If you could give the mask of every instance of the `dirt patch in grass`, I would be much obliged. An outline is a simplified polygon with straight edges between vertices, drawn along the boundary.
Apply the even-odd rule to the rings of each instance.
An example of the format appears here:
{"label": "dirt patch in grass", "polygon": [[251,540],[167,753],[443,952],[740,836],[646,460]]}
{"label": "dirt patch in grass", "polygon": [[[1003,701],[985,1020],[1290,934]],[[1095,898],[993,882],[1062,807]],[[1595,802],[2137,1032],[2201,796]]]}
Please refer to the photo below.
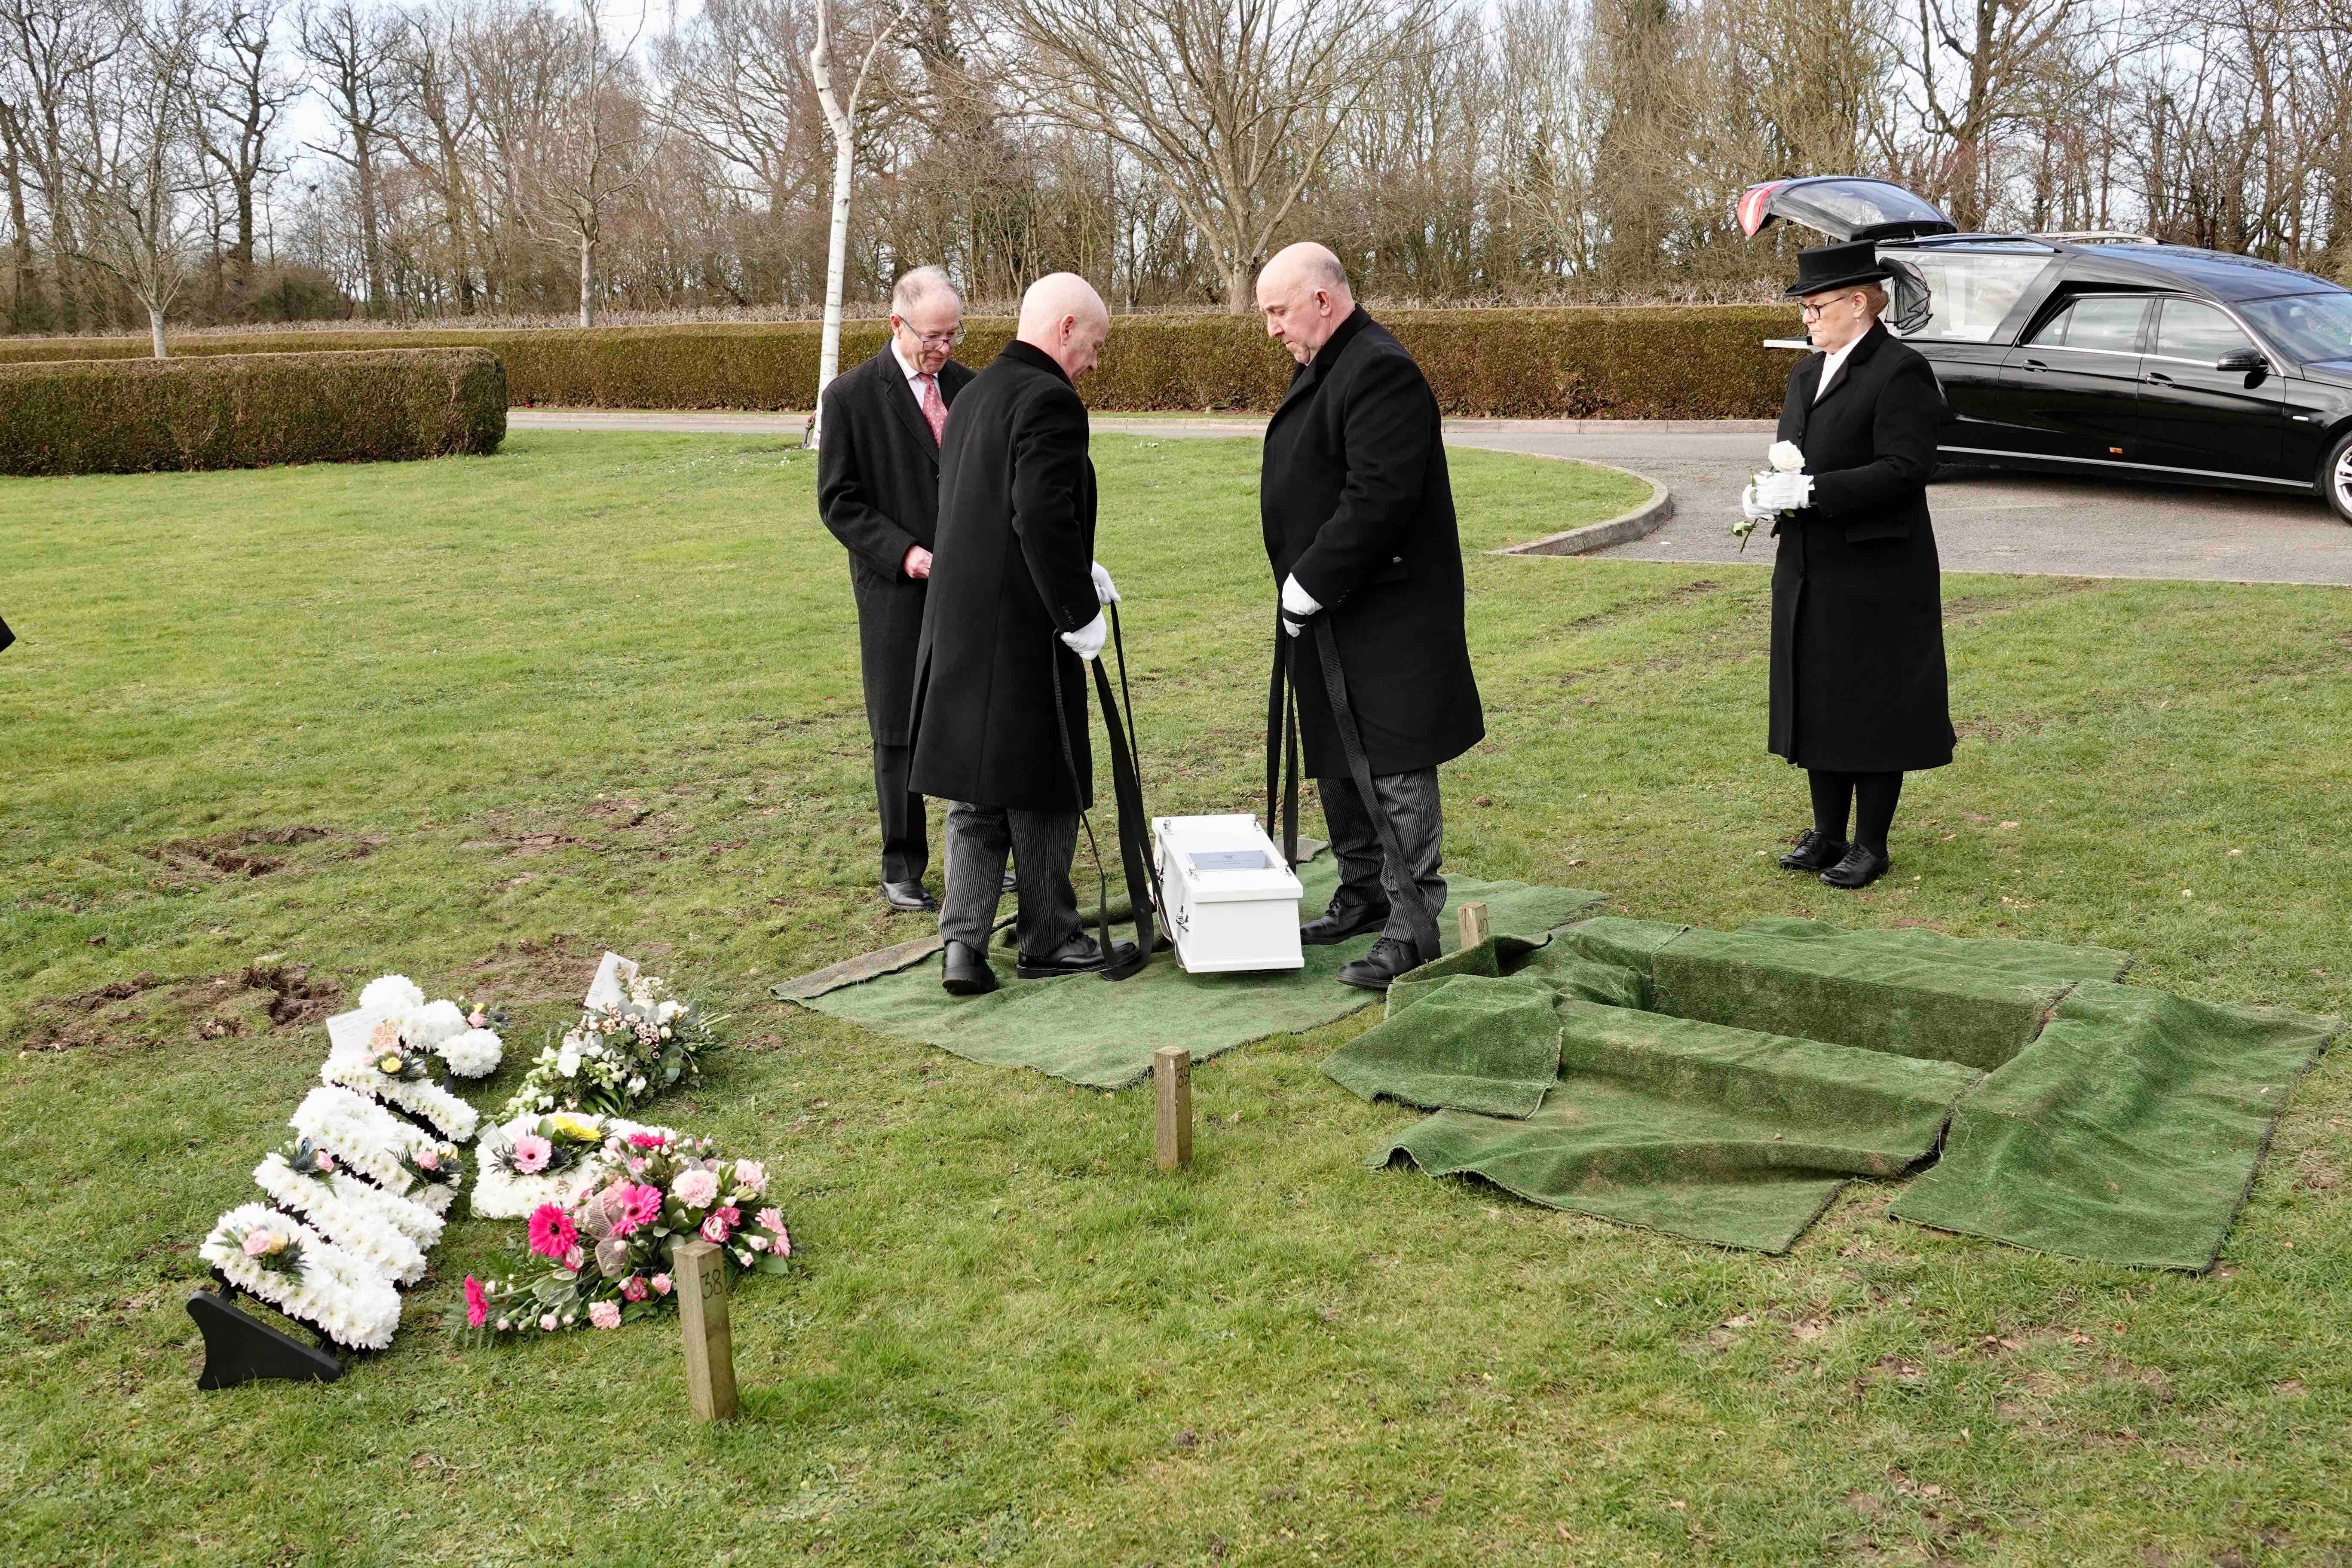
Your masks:
{"label": "dirt patch in grass", "polygon": [[254,879],[281,869],[289,858],[265,852],[271,848],[287,848],[331,837],[330,830],[311,826],[298,826],[271,829],[246,829],[198,838],[172,840],[148,852],[170,867],[195,873]]}
{"label": "dirt patch in grass", "polygon": [[586,991],[604,948],[574,934],[562,933],[502,944],[467,967],[475,981],[470,988],[483,1002],[519,1006],[561,1000],[575,1003]]}
{"label": "dirt patch in grass", "polygon": [[28,1033],[18,1053],[159,1045],[263,1035],[306,1026],[334,1012],[343,993],[340,982],[315,973],[310,965],[277,963],[252,965],[235,974],[176,978],[146,973],[66,997],[35,1001],[27,1009]]}

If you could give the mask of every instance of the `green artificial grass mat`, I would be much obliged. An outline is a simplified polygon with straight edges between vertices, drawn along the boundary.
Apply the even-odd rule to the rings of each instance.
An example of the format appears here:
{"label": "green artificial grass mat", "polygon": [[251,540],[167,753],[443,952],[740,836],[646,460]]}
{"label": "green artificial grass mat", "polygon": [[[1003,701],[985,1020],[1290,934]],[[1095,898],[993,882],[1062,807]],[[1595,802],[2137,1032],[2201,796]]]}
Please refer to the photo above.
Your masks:
{"label": "green artificial grass mat", "polygon": [[1423,1109],[1453,1109],[1524,1120],[1540,1106],[1559,1068],[1559,1037],[1555,992],[1539,980],[1455,974],[1423,989],[1409,1010],[1396,1012],[1325,1059],[1324,1074],[1368,1100],[1384,1097]]}
{"label": "green artificial grass mat", "polygon": [[[1180,968],[1172,952],[1157,955],[1140,973],[1117,984],[1088,974],[1022,982],[999,954],[1000,990],[982,997],[952,997],[940,984],[936,965],[918,957],[903,971],[795,1000],[805,1007],[989,1065],[1031,1068],[1075,1084],[1113,1090],[1136,1082],[1149,1073],[1154,1051],[1166,1045],[1188,1047],[1195,1063],[1266,1036],[1312,1029],[1374,1003],[1379,996],[1338,982],[1339,968],[1369,949],[1376,936],[1370,932],[1341,944],[1306,947],[1303,971],[1192,975]],[[1538,937],[1601,903],[1604,896],[1591,891],[1449,876],[1449,906],[1483,901],[1496,931]],[[1299,867],[1303,910],[1319,910],[1337,886],[1337,866],[1326,857]],[[1449,952],[1460,945],[1456,932],[1442,931]]]}
{"label": "green artificial grass mat", "polygon": [[1898,1218],[2070,1257],[2118,1265],[2202,1270],[2212,1266],[2245,1198],[2292,1087],[2340,1028],[2339,1021],[2284,1010],[2211,1005],[2149,990],[2084,980],[2066,997],[2037,1040],[1990,1076],[1959,1108],[1943,1159],[1906,1193],[1892,1211]]}
{"label": "green artificial grass mat", "polygon": [[[1933,1152],[1951,1107],[1980,1076],[1973,1068],[1603,1005],[1561,996],[1529,1034],[1549,1033],[1559,1052],[1559,1080],[1524,1121],[1445,1110],[1407,1130],[1367,1161],[1378,1167],[1402,1154],[1433,1174],[1474,1173],[1534,1202],[1718,1245],[1772,1253],[1787,1250],[1854,1175],[1893,1176]],[[1447,995],[1482,985],[1532,990],[1539,984],[1521,977],[1483,982],[1464,977],[1381,1026],[1400,1033],[1436,1022]],[[1430,1057],[1444,1060],[1448,1042],[1433,1028]]]}

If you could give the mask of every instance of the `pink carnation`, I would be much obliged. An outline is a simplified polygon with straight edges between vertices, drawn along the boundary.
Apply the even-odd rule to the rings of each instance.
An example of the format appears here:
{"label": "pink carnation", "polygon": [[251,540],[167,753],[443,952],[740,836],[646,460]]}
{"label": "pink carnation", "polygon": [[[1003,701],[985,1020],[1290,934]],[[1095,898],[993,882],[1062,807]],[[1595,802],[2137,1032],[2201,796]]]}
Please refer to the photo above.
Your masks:
{"label": "pink carnation", "polygon": [[640,1131],[629,1134],[628,1142],[635,1148],[653,1150],[663,1148],[668,1141],[661,1133],[649,1131]]}
{"label": "pink carnation", "polygon": [[589,1320],[593,1328],[609,1330],[619,1327],[622,1320],[622,1311],[618,1303],[609,1300],[599,1300],[591,1304],[588,1310]]}
{"label": "pink carnation", "polygon": [[544,1171],[551,1159],[552,1146],[549,1140],[535,1134],[525,1134],[517,1138],[514,1144],[512,1163],[519,1173],[529,1174]]}
{"label": "pink carnation", "polygon": [[659,1215],[663,1197],[657,1188],[645,1184],[634,1184],[624,1189],[622,1210],[613,1222],[613,1235],[627,1236]]}
{"label": "pink carnation", "polygon": [[719,1212],[714,1212],[705,1219],[699,1228],[704,1238],[715,1244],[723,1244],[728,1240],[730,1229],[729,1224]]}
{"label": "pink carnation", "polygon": [[558,1321],[553,1313],[548,1313],[541,1316],[539,1321],[539,1326],[542,1331],[553,1331],[558,1326]]}
{"label": "pink carnation", "polygon": [[314,1152],[314,1163],[317,1169],[323,1172],[332,1172],[336,1167],[335,1160],[330,1152],[320,1149]]}
{"label": "pink carnation", "polygon": [[782,1234],[785,1227],[785,1221],[779,1209],[772,1205],[760,1210],[753,1222],[761,1229],[773,1233]]}
{"label": "pink carnation", "polygon": [[622,1295],[630,1301],[643,1301],[649,1294],[647,1284],[643,1277],[632,1274],[623,1280],[620,1288]]}
{"label": "pink carnation", "polygon": [[243,1239],[242,1248],[246,1256],[252,1258],[262,1257],[272,1250],[273,1234],[265,1230],[257,1229],[248,1232]]}
{"label": "pink carnation", "polygon": [[667,1296],[673,1289],[673,1280],[666,1272],[651,1277],[650,1283],[656,1295]]}
{"label": "pink carnation", "polygon": [[464,1279],[464,1290],[466,1298],[468,1327],[480,1328],[488,1319],[488,1301],[486,1292],[478,1280],[470,1275]]}
{"label": "pink carnation", "polygon": [[673,1181],[671,1190],[681,1204],[689,1208],[705,1208],[716,1199],[719,1190],[717,1177],[707,1169],[696,1168],[680,1173]]}
{"label": "pink carnation", "polygon": [[529,1221],[530,1245],[533,1252],[551,1260],[561,1259],[577,1243],[577,1229],[558,1205],[545,1203],[533,1211]]}
{"label": "pink carnation", "polygon": [[788,1230],[780,1223],[773,1227],[774,1235],[773,1247],[776,1255],[789,1258],[792,1253],[792,1245]]}
{"label": "pink carnation", "polygon": [[583,1247],[575,1244],[567,1249],[562,1260],[562,1266],[565,1269],[577,1272],[584,1266],[586,1255]]}

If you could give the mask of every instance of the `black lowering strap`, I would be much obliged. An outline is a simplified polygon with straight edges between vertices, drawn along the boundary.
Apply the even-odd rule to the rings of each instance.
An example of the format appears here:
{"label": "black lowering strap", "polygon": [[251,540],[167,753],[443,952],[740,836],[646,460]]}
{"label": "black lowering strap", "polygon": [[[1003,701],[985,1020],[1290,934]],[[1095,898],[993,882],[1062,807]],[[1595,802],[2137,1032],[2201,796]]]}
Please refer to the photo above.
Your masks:
{"label": "black lowering strap", "polygon": [[[1355,789],[1377,827],[1387,865],[1406,885],[1405,916],[1423,963],[1435,959],[1443,952],[1437,924],[1413,886],[1394,826],[1380,804],[1350,701],[1328,613],[1310,616],[1307,635],[1314,638],[1326,689]],[[1267,749],[1268,816],[1274,816],[1278,778],[1286,857],[1296,866],[1299,764],[1295,689],[1295,647],[1297,640],[1281,630],[1277,613],[1277,646],[1269,705]]]}
{"label": "black lowering strap", "polygon": [[[1110,743],[1115,802],[1120,852],[1137,935],[1135,957],[1100,971],[1103,978],[1116,982],[1130,977],[1147,965],[1157,945],[1153,911],[1159,906],[1160,891],[1148,842],[1149,826],[1137,765],[1139,752],[1131,716],[1131,696],[1122,704],[1118,696],[1129,689],[1120,621],[1117,604],[1105,606],[1110,624],[1110,641],[1119,665],[1119,693],[1115,693],[1100,657],[1090,661]],[[1108,910],[1107,878],[1088,812],[1081,811],[1081,819],[1097,873],[1097,939],[1107,960],[1113,951]],[[1049,665],[1053,678],[1055,713],[1066,767],[1076,795],[1085,793],[1076,764],[1060,682],[1057,638]]]}

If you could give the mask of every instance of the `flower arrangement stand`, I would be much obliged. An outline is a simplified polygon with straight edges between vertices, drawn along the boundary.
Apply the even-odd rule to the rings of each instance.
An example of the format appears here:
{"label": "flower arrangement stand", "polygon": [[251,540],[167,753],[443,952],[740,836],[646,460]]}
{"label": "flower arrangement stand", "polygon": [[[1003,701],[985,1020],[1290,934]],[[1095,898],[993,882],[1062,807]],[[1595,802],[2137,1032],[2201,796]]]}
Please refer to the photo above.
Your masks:
{"label": "flower arrangement stand", "polygon": [[227,1297],[199,1289],[190,1295],[186,1307],[203,1334],[206,1355],[196,1384],[200,1390],[226,1388],[259,1380],[333,1382],[342,1374],[343,1363],[338,1356],[324,1348],[309,1345],[236,1310],[233,1291]]}
{"label": "flower arrangement stand", "polygon": [[697,1419],[707,1421],[733,1419],[738,1411],[725,1261],[720,1247],[708,1241],[698,1240],[678,1247],[673,1253],[686,1354],[689,1402]]}
{"label": "flower arrangement stand", "polygon": [[1192,1157],[1192,1115],[1190,1049],[1181,1047],[1163,1047],[1155,1051],[1153,1063],[1156,1108],[1156,1157],[1160,1170],[1173,1170],[1189,1164]]}

